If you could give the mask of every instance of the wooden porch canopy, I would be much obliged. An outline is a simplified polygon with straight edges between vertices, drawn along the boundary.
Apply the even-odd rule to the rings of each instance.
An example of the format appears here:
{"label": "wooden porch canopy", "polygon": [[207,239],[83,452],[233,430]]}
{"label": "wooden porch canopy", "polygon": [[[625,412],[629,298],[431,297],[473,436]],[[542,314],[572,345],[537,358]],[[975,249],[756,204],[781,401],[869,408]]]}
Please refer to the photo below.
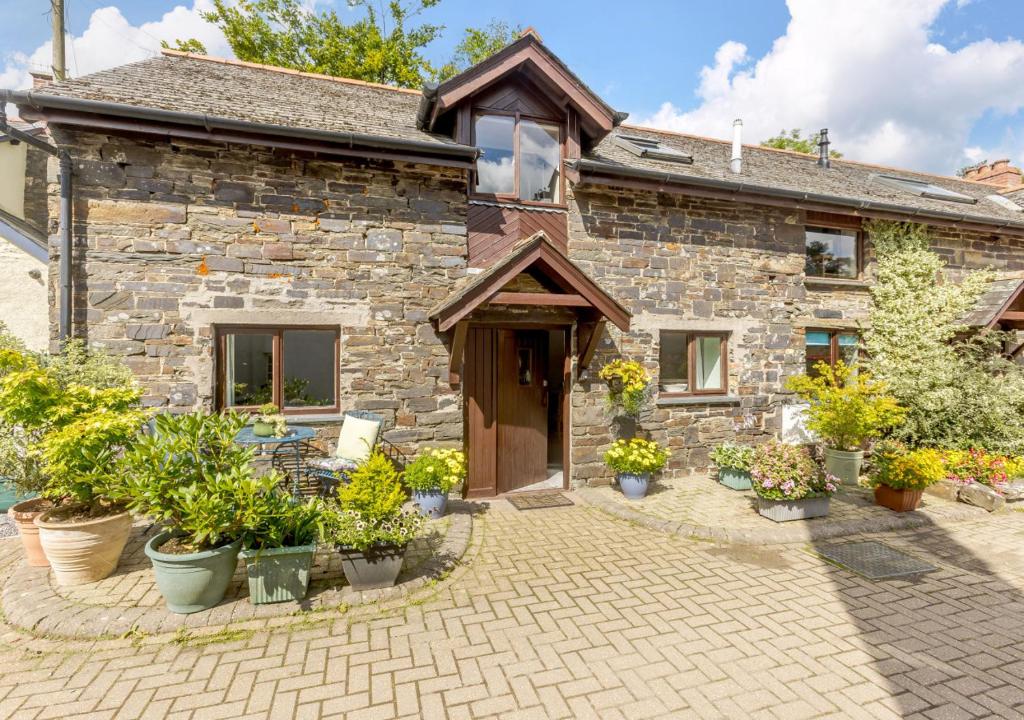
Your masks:
{"label": "wooden porch canopy", "polygon": [[993,280],[972,309],[960,320],[969,327],[983,329],[1024,330],[1024,280],[1017,278]]}
{"label": "wooden porch canopy", "polygon": [[[606,320],[623,331],[628,331],[631,314],[603,290],[560,250],[547,239],[543,232],[539,232],[517,244],[508,255],[478,275],[472,277],[466,285],[455,291],[431,312],[430,317],[441,331],[454,331],[452,341],[451,375],[453,384],[458,382],[458,375],[469,317],[474,310],[486,304],[509,306],[531,306],[538,309],[563,308],[575,310],[578,316],[577,347],[580,367],[586,367],[595,351]],[[545,292],[509,291],[509,284],[523,273],[536,278],[545,288]]]}

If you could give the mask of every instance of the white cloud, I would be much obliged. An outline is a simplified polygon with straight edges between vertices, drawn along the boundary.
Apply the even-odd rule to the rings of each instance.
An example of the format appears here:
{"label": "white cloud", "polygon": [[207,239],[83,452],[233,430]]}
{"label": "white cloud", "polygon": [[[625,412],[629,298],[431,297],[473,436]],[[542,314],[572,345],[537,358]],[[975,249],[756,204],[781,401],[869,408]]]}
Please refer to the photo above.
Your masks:
{"label": "white cloud", "polygon": [[[128,22],[117,7],[111,6],[95,10],[90,16],[88,26],[80,36],[68,35],[66,41],[66,60],[70,76],[75,77],[155,56],[159,53],[161,39],[172,43],[178,39],[196,38],[202,41],[211,55],[231,56],[230,48],[219,29],[201,18],[200,12],[213,9],[212,0],[194,0],[191,7],[177,6],[167,12],[158,20],[134,26]],[[29,53],[13,53],[4,58],[4,66],[0,73],[0,87],[18,89],[31,87],[30,70],[48,72],[51,66],[52,43],[48,41]]]}
{"label": "white cloud", "polygon": [[748,142],[770,137],[783,128],[799,127],[809,132],[828,126],[835,147],[854,159],[949,173],[969,161],[968,138],[972,126],[985,113],[1012,114],[1024,107],[1024,43],[1012,39],[999,42],[988,39],[975,42],[954,51],[931,40],[928,33],[947,0],[787,0],[791,18],[786,31],[765,55],[751,64],[745,46],[732,40],[721,45],[713,63],[701,71],[697,108],[685,111],[669,101],[641,124],[726,138],[734,118],[743,117]]}

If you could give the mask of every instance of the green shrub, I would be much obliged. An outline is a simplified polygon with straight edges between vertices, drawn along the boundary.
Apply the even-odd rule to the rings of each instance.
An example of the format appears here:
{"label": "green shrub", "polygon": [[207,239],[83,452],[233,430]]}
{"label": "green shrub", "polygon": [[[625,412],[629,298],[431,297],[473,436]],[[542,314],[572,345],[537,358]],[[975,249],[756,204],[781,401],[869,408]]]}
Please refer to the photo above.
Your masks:
{"label": "green shrub", "polygon": [[754,451],[753,447],[726,442],[716,447],[710,453],[711,460],[717,467],[745,472],[750,470],[751,463]]}
{"label": "green shrub", "polygon": [[914,450],[909,450],[901,443],[890,441],[881,443],[875,447],[872,457],[873,472],[869,475],[872,485],[884,485],[899,490],[922,490],[944,478],[946,473],[942,452],[928,448],[921,448]]}
{"label": "green shrub", "polygon": [[604,455],[604,461],[607,466],[617,473],[642,474],[654,473],[662,469],[670,456],[670,452],[660,447],[658,443],[640,438],[633,438],[628,440],[621,439],[616,441]]}
{"label": "green shrub", "polygon": [[840,481],[832,475],[827,475],[818,467],[805,447],[781,442],[773,442],[757,447],[754,452],[751,465],[751,486],[756,495],[767,499],[780,500],[796,500],[808,497],[818,497],[830,495],[837,490]]}
{"label": "green shrub", "polygon": [[428,449],[404,469],[403,482],[411,491],[428,492],[436,490],[446,494],[466,477],[465,455],[460,451],[455,449]]}
{"label": "green shrub", "polygon": [[338,490],[338,502],[326,502],[321,506],[320,535],[323,542],[361,551],[380,546],[404,546],[416,536],[424,522],[418,513],[404,512],[402,507],[407,498],[401,484],[399,475],[391,460],[378,451],[349,475],[349,483]]}
{"label": "green shrub", "polygon": [[807,428],[816,434],[826,446],[837,450],[852,451],[858,450],[864,441],[875,437],[899,424],[905,413],[894,398],[888,395],[885,383],[873,380],[869,373],[848,366],[840,360],[834,367],[823,362],[815,366],[819,373],[817,377],[802,375],[791,377],[786,381],[786,387],[811,404],[806,412]]}
{"label": "green shrub", "polygon": [[308,545],[316,542],[318,537],[322,502],[315,499],[304,502],[298,502],[277,486],[268,491],[257,493],[247,517],[243,534],[243,546],[250,549],[267,549]]}
{"label": "green shrub", "polygon": [[217,547],[249,535],[255,542],[265,542],[275,531],[264,526],[266,503],[273,503],[282,477],[274,472],[258,478],[251,463],[253,448],[237,445],[233,439],[246,422],[246,418],[235,413],[213,414],[196,412],[183,415],[161,415],[156,418],[154,432],[140,438],[124,455],[117,466],[121,499],[134,511],[164,524],[171,530],[183,536],[183,544],[196,551]]}

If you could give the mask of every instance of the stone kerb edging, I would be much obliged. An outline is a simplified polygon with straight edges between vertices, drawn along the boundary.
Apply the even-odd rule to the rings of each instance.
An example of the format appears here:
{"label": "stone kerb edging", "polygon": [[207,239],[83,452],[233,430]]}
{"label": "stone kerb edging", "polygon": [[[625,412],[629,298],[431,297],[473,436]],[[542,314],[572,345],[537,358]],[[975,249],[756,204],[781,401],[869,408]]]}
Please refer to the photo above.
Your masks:
{"label": "stone kerb edging", "polygon": [[852,535],[879,533],[909,529],[925,526],[934,527],[970,520],[977,520],[990,515],[986,511],[966,504],[945,509],[941,517],[927,516],[920,513],[887,513],[864,519],[846,520],[824,523],[792,522],[765,528],[733,528],[725,526],[704,526],[659,518],[629,507],[625,501],[610,499],[589,487],[580,487],[574,493],[586,503],[614,516],[660,532],[714,542],[724,542],[743,545],[766,545],[803,543]]}
{"label": "stone kerb edging", "polygon": [[30,567],[20,560],[0,595],[0,605],[7,623],[17,629],[39,635],[73,639],[90,639],[118,637],[138,632],[153,635],[176,631],[180,628],[201,628],[218,627],[261,619],[300,615],[305,611],[327,610],[341,606],[351,607],[397,600],[412,594],[444,576],[459,564],[469,547],[472,530],[472,510],[451,513],[447,531],[434,556],[418,565],[413,576],[393,587],[359,592],[346,587],[326,589],[300,602],[253,605],[246,599],[224,602],[210,610],[187,615],[176,615],[162,606],[154,607],[93,605],[75,602],[57,593],[51,583],[49,568]]}

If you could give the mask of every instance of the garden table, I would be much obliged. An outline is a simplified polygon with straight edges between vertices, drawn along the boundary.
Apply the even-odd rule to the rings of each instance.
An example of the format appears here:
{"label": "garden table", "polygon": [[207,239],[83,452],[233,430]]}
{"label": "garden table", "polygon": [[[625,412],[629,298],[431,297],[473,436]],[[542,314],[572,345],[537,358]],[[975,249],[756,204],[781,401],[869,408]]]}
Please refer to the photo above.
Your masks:
{"label": "garden table", "polygon": [[301,448],[302,443],[315,437],[315,430],[309,427],[294,425],[287,425],[285,434],[281,436],[258,436],[254,434],[252,426],[247,424],[235,437],[235,442],[244,445],[273,446],[272,455],[290,450],[289,445],[294,447],[296,462],[295,470],[292,475],[293,495],[296,499],[300,499],[301,491],[299,475],[302,467]]}

